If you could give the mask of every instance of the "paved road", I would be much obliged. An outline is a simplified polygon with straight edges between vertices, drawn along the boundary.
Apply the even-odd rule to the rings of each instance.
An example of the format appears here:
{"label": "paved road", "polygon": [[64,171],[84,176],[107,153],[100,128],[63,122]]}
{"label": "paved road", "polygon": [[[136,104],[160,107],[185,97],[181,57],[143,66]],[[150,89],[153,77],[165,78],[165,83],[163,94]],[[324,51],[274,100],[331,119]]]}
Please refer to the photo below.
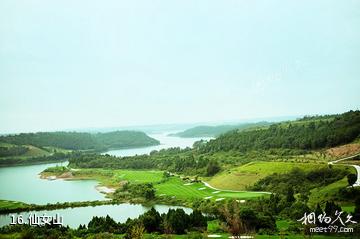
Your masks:
{"label": "paved road", "polygon": [[[358,165],[342,164],[340,165],[345,165],[352,166],[356,169],[357,173],[357,181],[352,185],[355,186],[353,187],[360,186],[360,166]],[[360,154],[356,154],[356,155],[351,156],[339,159],[328,163],[329,164],[333,165],[334,164],[340,164],[337,162],[345,161],[343,160],[351,159],[355,157],[360,155]]]}
{"label": "paved road", "polygon": [[353,186],[360,186],[360,166],[358,165],[350,165],[356,168],[355,169],[357,170],[357,180]]}

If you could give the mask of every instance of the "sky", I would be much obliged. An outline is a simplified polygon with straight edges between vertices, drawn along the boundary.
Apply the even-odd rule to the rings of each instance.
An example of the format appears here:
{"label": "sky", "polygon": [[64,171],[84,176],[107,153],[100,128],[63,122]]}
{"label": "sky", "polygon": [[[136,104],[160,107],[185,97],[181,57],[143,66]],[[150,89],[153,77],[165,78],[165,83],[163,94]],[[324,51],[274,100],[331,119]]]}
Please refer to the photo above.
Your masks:
{"label": "sky", "polygon": [[135,125],[233,121],[253,118],[337,113],[360,109],[360,0],[301,0],[217,0],[163,0],[131,1],[109,0],[105,1],[73,0],[50,1],[46,0],[0,0],[0,133],[60,130],[74,128],[127,126]]}

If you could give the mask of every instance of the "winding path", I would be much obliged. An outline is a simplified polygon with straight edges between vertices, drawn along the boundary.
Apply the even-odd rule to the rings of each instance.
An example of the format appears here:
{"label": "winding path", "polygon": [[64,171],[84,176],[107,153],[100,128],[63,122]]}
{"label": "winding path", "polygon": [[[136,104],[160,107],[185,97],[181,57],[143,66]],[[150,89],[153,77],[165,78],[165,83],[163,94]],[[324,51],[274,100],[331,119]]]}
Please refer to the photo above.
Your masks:
{"label": "winding path", "polygon": [[252,193],[256,193],[271,194],[271,192],[254,191],[239,191],[233,190],[219,189],[212,186],[208,183],[207,182],[203,182],[203,183],[205,186],[210,188],[214,190],[225,192],[237,192]]}
{"label": "winding path", "polygon": [[[359,165],[343,164],[339,164],[340,165],[344,165],[351,166],[355,168],[357,172],[357,178],[356,182],[351,186],[357,187],[355,186],[360,186],[360,167]],[[333,164],[338,164],[338,162],[344,161],[345,160],[354,158],[360,155],[360,153],[357,154],[352,156],[351,156],[343,158],[333,161],[332,161],[327,164],[335,165]]]}

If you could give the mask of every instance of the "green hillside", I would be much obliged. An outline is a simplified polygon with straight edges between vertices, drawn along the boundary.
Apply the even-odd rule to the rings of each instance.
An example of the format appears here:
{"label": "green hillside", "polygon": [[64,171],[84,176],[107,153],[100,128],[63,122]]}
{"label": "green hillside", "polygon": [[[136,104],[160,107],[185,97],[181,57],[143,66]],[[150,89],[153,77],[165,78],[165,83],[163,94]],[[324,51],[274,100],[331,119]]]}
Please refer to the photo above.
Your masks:
{"label": "green hillside", "polygon": [[102,133],[98,133],[92,136],[98,144],[102,145],[103,147],[110,148],[126,148],[141,147],[154,145],[158,145],[160,142],[157,140],[150,137],[144,133],[143,132],[135,131],[113,131],[115,132]]}
{"label": "green hillside", "polygon": [[235,150],[239,151],[260,150],[265,150],[273,148],[304,149],[311,150],[337,146],[343,144],[349,143],[355,140],[360,135],[360,110],[355,111],[350,111],[339,115],[310,117],[305,117],[300,120],[283,123],[273,124],[269,128],[249,131],[232,131],[221,136],[214,140],[212,140],[203,148],[205,152],[218,151],[224,151]]}
{"label": "green hillside", "polygon": [[311,170],[326,166],[326,164],[322,163],[304,163],[282,162],[252,162],[242,166],[236,167],[225,171],[218,174],[213,177],[208,181],[212,186],[223,189],[238,190],[245,190],[261,179],[265,178],[265,177],[274,173],[282,174],[283,173],[289,173],[292,169],[297,168],[305,170]]}
{"label": "green hillside", "polygon": [[248,123],[232,125],[228,125],[208,126],[200,126],[194,127],[178,133],[172,134],[171,133],[172,136],[185,137],[183,138],[190,137],[188,138],[195,137],[215,137],[232,130],[236,129],[241,130],[251,129],[268,126],[272,123],[266,122],[259,122],[257,123]]}
{"label": "green hillside", "polygon": [[49,132],[27,133],[23,133],[14,135],[0,136],[0,142],[17,145],[18,147],[22,147],[24,145],[31,145],[37,147],[54,147],[71,150],[105,150],[111,148],[124,148],[156,145],[160,142],[152,138],[142,132],[132,131],[115,131],[117,132],[101,133],[96,134],[73,132]]}
{"label": "green hillside", "polygon": [[0,142],[0,158],[3,157],[30,157],[45,156],[50,154],[49,150],[44,148],[41,148],[30,145],[18,145],[7,143]]}

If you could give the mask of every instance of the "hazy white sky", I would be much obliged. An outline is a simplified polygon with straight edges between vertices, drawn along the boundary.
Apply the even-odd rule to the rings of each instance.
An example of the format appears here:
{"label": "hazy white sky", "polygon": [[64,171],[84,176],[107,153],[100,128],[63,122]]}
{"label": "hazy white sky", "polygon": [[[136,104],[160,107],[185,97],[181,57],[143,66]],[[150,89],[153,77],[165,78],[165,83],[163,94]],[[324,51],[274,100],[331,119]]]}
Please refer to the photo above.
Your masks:
{"label": "hazy white sky", "polygon": [[247,118],[324,113],[337,113],[360,108],[360,1],[326,0],[321,1],[218,0],[188,0],[114,1],[64,0],[59,1],[37,0],[0,0],[0,133],[25,131],[54,130],[69,128],[101,127],[149,124],[198,122],[232,120]]}

